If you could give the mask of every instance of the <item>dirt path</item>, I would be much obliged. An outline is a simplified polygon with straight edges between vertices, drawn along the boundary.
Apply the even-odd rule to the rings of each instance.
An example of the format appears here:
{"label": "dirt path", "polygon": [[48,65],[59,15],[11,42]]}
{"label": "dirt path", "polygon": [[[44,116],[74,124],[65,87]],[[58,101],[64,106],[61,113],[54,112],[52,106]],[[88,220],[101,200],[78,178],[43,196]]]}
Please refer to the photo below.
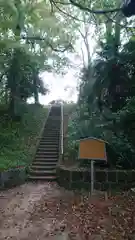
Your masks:
{"label": "dirt path", "polygon": [[29,184],[25,184],[19,187],[6,191],[0,193],[0,240],[6,239],[19,240],[34,239],[32,240],[46,239],[45,236],[46,236],[48,240],[48,232],[52,231],[53,219],[47,218],[38,219],[37,220],[35,216],[35,221],[31,219],[31,215],[35,212],[35,207],[39,205],[41,199],[44,198],[44,201],[48,201],[50,198],[52,202],[54,198],[60,198],[63,194],[55,184],[43,183],[36,184],[30,183]]}
{"label": "dirt path", "polygon": [[8,239],[17,240],[91,240],[109,240],[114,239],[119,240],[128,239],[135,239],[135,235],[134,231],[135,227],[135,198],[132,196],[126,196],[118,195],[105,201],[102,196],[96,196],[92,198],[85,195],[82,198],[82,195],[64,190],[59,187],[54,183],[29,183],[7,191],[0,192],[0,240]]}

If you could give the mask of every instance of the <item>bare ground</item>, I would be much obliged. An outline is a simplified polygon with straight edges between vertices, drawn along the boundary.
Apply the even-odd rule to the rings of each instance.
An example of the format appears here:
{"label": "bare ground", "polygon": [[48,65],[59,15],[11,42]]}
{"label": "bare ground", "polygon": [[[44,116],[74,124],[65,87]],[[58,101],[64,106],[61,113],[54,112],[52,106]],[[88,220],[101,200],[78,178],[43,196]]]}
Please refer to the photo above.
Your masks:
{"label": "bare ground", "polygon": [[110,197],[106,202],[102,196],[95,196],[92,198],[75,193],[67,191],[61,188],[55,183],[28,183],[16,188],[1,192],[0,193],[0,240],[8,239],[17,240],[65,240],[69,239],[86,240],[93,240],[112,239],[121,240],[125,239],[130,240],[130,239],[134,240],[135,238],[134,232],[135,226],[134,218],[135,216],[135,201],[134,197],[128,196],[118,195],[115,197]]}
{"label": "bare ground", "polygon": [[40,219],[35,221],[30,219],[32,214],[35,209],[36,204],[43,198],[46,200],[52,199],[61,195],[59,188],[57,188],[55,184],[43,183],[33,184],[35,183],[28,183],[30,184],[25,184],[19,187],[6,191],[0,193],[0,240],[6,239],[19,240],[34,239],[32,240],[39,239],[43,239],[51,229],[50,229],[53,223],[51,218],[45,217],[44,219]]}

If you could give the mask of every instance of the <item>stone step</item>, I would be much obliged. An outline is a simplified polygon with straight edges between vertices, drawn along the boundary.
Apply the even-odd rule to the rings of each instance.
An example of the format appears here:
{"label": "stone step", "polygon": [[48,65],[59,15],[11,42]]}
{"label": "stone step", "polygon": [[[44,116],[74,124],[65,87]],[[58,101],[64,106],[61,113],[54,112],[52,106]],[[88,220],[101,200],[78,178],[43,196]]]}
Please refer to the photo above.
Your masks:
{"label": "stone step", "polygon": [[57,177],[55,176],[34,176],[28,175],[28,178],[31,180],[40,180],[53,181],[57,179]]}
{"label": "stone step", "polygon": [[44,153],[42,154],[53,155],[58,155],[58,149],[52,149],[42,148],[38,148],[36,154],[36,155],[40,154]]}
{"label": "stone step", "polygon": [[60,126],[59,129],[56,125],[56,127],[54,126],[48,125],[50,126],[45,127],[43,131],[43,132],[47,131],[45,132],[52,132],[56,133],[60,132]]}
{"label": "stone step", "polygon": [[59,141],[60,136],[58,137],[49,136],[47,137],[48,136],[43,136],[41,140],[39,141],[41,141],[45,142],[43,141],[47,142],[58,143]]}
{"label": "stone step", "polygon": [[57,143],[44,142],[40,142],[38,146],[39,148],[41,145],[41,149],[43,145],[43,147],[48,147],[51,148],[49,147],[54,148],[59,148],[59,144]]}
{"label": "stone step", "polygon": [[58,144],[59,140],[59,137],[47,136],[43,136],[42,139],[42,141],[44,141],[57,142]]}
{"label": "stone step", "polygon": [[60,112],[53,112],[49,114],[49,118],[55,117],[56,120],[59,120],[60,118]]}
{"label": "stone step", "polygon": [[[53,150],[53,149],[42,148],[41,146],[40,150],[38,147],[36,154],[39,153],[37,154],[41,153],[49,155],[48,154],[50,155],[51,153],[52,155],[56,154],[57,156],[59,149],[59,148]],[[39,147],[40,147],[40,146],[39,145]]]}
{"label": "stone step", "polygon": [[59,126],[55,126],[48,124],[48,126],[45,126],[44,131],[57,132],[61,131],[60,130],[60,127]]}
{"label": "stone step", "polygon": [[47,161],[51,161],[49,162],[53,161],[57,161],[58,160],[58,156],[50,156],[49,154],[49,157],[44,155],[37,155],[36,157],[35,155],[35,160]]}
{"label": "stone step", "polygon": [[50,161],[52,162],[48,161],[40,161],[42,160],[38,161],[37,160],[33,162],[32,165],[33,166],[38,166],[36,165],[40,166],[38,165],[43,166],[55,166],[56,168],[57,162],[58,161]]}
{"label": "stone step", "polygon": [[60,122],[62,122],[58,119],[56,120],[55,118],[55,120],[52,118],[48,119],[48,121],[46,123],[45,127],[43,128],[49,128],[53,127],[55,129],[60,129],[61,125]]}
{"label": "stone step", "polygon": [[56,122],[54,123],[49,121],[45,126],[44,129],[47,129],[57,131],[61,129],[61,125],[60,122]]}
{"label": "stone step", "polygon": [[55,152],[53,155],[53,152],[49,154],[50,153],[38,152],[37,152],[35,156],[35,159],[38,159],[36,158],[41,159],[49,159],[47,160],[52,159],[58,159],[59,155],[58,153],[56,154]]}
{"label": "stone step", "polygon": [[52,126],[50,129],[46,128],[43,130],[43,134],[44,132],[47,133],[51,133],[58,134],[60,131],[60,129],[54,129]]}
{"label": "stone step", "polygon": [[40,141],[46,142],[57,143],[59,142],[59,137],[55,138],[56,137],[46,137],[44,135]]}
{"label": "stone step", "polygon": [[60,134],[60,130],[56,132],[57,131],[49,130],[51,131],[47,130],[44,130],[42,136],[48,134],[59,135]]}
{"label": "stone step", "polygon": [[49,155],[49,151],[48,153],[42,151],[41,153],[40,151],[36,153],[35,158],[36,159],[49,159],[47,160],[56,159],[57,160],[59,156],[59,153],[56,154],[55,152],[54,155],[52,151]]}
{"label": "stone step", "polygon": [[57,163],[58,161],[58,157],[54,157],[56,158],[52,157],[48,158],[41,156],[43,157],[37,157],[39,156],[35,157],[35,158],[33,162],[34,164],[35,160],[37,163],[38,161],[41,162],[47,162],[45,163],[50,162],[51,165],[52,162]]}
{"label": "stone step", "polygon": [[44,139],[40,140],[39,144],[42,143],[40,144],[47,143],[54,145],[54,146],[59,144],[60,140],[59,142],[59,138],[58,140],[54,140],[53,138],[51,139],[45,139],[47,140]]}
{"label": "stone step", "polygon": [[55,119],[55,120],[51,117],[49,117],[46,123],[46,126],[44,127],[49,126],[55,126],[60,127],[60,119]]}
{"label": "stone step", "polygon": [[55,139],[57,142],[60,136],[58,135],[59,136],[51,135],[45,135],[41,138],[44,139],[51,140]]}
{"label": "stone step", "polygon": [[48,163],[52,164],[50,163],[56,163],[57,165],[58,159],[59,158],[49,158],[51,159],[45,158],[35,158],[33,162],[33,163],[36,162],[42,162],[47,164]]}
{"label": "stone step", "polygon": [[47,140],[41,140],[39,143],[45,144],[58,145],[59,143],[59,141],[55,141]]}
{"label": "stone step", "polygon": [[45,132],[44,134],[43,132],[43,137],[59,137],[60,135],[60,133],[53,133]]}
{"label": "stone step", "polygon": [[56,135],[52,134],[47,134],[45,133],[42,138],[51,138],[58,139],[60,136],[60,134],[56,134],[58,135],[54,134]]}
{"label": "stone step", "polygon": [[36,164],[37,165],[32,165],[31,168],[33,170],[41,170],[39,169],[44,170],[52,170],[56,169],[56,164],[54,165],[46,165],[48,166],[44,165],[40,165]]}
{"label": "stone step", "polygon": [[43,144],[39,144],[38,149],[41,148],[41,149],[45,149],[50,150],[48,149],[53,150],[58,150],[59,148],[59,146],[57,145],[49,145]]}
{"label": "stone step", "polygon": [[45,128],[44,128],[43,132],[57,133],[61,132],[60,131],[60,128],[56,128],[52,127],[49,128],[49,127]]}
{"label": "stone step", "polygon": [[58,147],[60,145],[58,143],[54,143],[50,142],[47,141],[47,142],[40,141],[39,144],[39,146],[44,146],[45,145],[47,147]]}
{"label": "stone step", "polygon": [[38,161],[40,162],[36,161],[34,162],[33,162],[31,166],[30,167],[30,168],[34,167],[34,169],[40,168],[39,169],[39,170],[43,168],[45,169],[43,170],[47,170],[54,169],[52,170],[56,169],[57,165],[57,162],[51,162],[53,163],[48,162],[44,162]]}
{"label": "stone step", "polygon": [[42,142],[47,142],[54,143],[58,143],[59,142],[59,138],[61,137],[52,137],[48,136],[50,137],[44,136],[39,140]]}
{"label": "stone step", "polygon": [[50,146],[51,147],[44,145],[40,145],[37,150],[37,152],[45,152],[43,151],[50,152],[54,152],[58,153],[59,149],[58,146],[56,147],[55,148]]}
{"label": "stone step", "polygon": [[41,153],[48,155],[56,155],[54,154],[58,155],[58,150],[55,149],[54,151],[47,149],[43,149],[43,148],[39,150],[37,149],[36,155],[39,154],[43,154]]}
{"label": "stone step", "polygon": [[39,143],[38,149],[39,148],[52,149],[59,149],[59,145],[57,144],[54,145],[53,143],[53,145],[45,143]]}
{"label": "stone step", "polygon": [[39,176],[52,176],[56,174],[56,169],[52,170],[43,170],[39,169],[41,170],[30,170],[29,173],[32,177],[34,175]]}
{"label": "stone step", "polygon": [[50,134],[54,134],[58,135],[60,132],[60,130],[55,131],[57,130],[54,131],[53,129],[49,130],[48,129],[44,129],[43,134],[47,134],[45,133]]}
{"label": "stone step", "polygon": [[61,117],[57,116],[56,117],[54,116],[56,118],[54,118],[51,116],[49,116],[47,120],[46,124],[55,124],[53,125],[60,123],[61,119]]}
{"label": "stone step", "polygon": [[60,129],[55,130],[52,128],[50,129],[45,129],[43,130],[43,134],[49,133],[54,134],[59,134],[60,133]]}
{"label": "stone step", "polygon": [[42,143],[41,145],[40,143],[37,149],[38,151],[39,148],[43,150],[44,149],[48,151],[50,148],[50,151],[55,150],[57,152],[58,149],[59,151],[59,145],[58,144],[56,145],[47,145]]}

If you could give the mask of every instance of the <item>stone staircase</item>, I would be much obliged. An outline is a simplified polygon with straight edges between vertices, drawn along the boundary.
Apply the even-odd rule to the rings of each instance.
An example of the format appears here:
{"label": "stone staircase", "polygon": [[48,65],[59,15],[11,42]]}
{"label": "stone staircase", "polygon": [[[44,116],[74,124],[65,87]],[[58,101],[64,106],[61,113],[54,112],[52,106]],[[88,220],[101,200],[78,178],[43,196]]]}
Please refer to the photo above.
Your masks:
{"label": "stone staircase", "polygon": [[61,122],[61,106],[57,105],[59,106],[52,106],[46,123],[44,128],[43,133],[38,146],[37,149],[36,153],[35,158],[30,168],[29,175],[29,179],[34,180],[56,180],[56,167],[59,157],[60,132]]}

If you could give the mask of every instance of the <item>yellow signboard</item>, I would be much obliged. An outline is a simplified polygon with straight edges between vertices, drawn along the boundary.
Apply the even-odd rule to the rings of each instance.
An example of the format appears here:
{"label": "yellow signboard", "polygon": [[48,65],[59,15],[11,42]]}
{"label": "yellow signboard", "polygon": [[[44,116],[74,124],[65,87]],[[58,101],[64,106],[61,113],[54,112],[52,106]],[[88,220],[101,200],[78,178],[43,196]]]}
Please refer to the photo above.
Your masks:
{"label": "yellow signboard", "polygon": [[87,138],[85,139],[81,139],[79,143],[79,159],[83,159],[100,160],[107,160],[106,151],[106,143],[102,140],[94,138]]}

